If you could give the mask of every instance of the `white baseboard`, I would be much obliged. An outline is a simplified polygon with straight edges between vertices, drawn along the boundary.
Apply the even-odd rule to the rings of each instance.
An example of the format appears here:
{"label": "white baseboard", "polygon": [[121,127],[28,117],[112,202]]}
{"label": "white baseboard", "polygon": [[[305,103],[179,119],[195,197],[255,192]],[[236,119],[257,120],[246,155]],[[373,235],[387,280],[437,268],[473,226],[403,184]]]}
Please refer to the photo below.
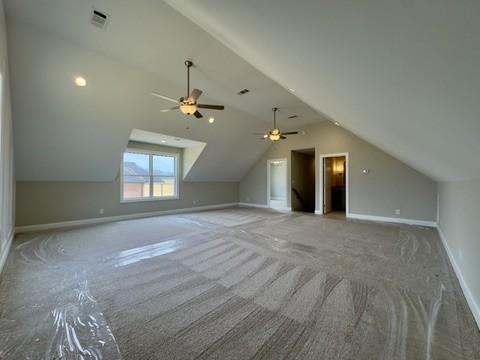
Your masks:
{"label": "white baseboard", "polygon": [[250,207],[261,208],[269,208],[268,205],[264,204],[248,203],[241,202],[237,204],[240,206]]}
{"label": "white baseboard", "polygon": [[314,214],[319,215],[323,215],[323,211],[321,210],[315,209]]}
{"label": "white baseboard", "polygon": [[443,232],[439,226],[437,226],[437,229],[442,242],[457,277],[461,286],[463,293],[472,312],[478,327],[480,330],[480,305],[476,301],[473,296],[468,285],[465,280],[461,269],[457,263],[449,246],[446,237]]}
{"label": "white baseboard", "polygon": [[349,213],[345,216],[348,218],[380,222],[398,223],[412,225],[417,225],[429,227],[437,227],[436,222],[432,221],[428,221],[409,219],[399,218],[395,218],[379,216],[359,214]]}
{"label": "white baseboard", "polygon": [[190,212],[219,209],[238,206],[238,203],[228,203],[224,204],[211,205],[177,209],[140,213],[105,217],[97,218],[93,218],[53,223],[19,226],[15,228],[15,233],[21,233],[25,232],[46,230],[60,228],[71,227],[85,225],[102,223],[119,221],[142,218]]}
{"label": "white baseboard", "polygon": [[0,275],[6,263],[7,258],[10,250],[14,235],[14,234],[13,230],[9,236],[8,236],[6,245],[4,250],[2,254],[0,254]]}

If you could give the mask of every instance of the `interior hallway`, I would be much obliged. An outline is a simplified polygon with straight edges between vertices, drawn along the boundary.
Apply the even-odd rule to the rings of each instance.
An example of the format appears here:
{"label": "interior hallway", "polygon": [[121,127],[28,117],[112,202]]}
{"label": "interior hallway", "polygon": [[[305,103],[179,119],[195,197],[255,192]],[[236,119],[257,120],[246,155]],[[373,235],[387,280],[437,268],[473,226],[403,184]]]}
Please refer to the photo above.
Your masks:
{"label": "interior hallway", "polygon": [[480,337],[436,231],[423,227],[350,221],[304,214],[294,214],[247,208],[233,208],[222,210],[140,219],[79,228],[18,235],[0,285],[0,358],[11,359],[72,357],[114,359],[292,359],[480,359]]}

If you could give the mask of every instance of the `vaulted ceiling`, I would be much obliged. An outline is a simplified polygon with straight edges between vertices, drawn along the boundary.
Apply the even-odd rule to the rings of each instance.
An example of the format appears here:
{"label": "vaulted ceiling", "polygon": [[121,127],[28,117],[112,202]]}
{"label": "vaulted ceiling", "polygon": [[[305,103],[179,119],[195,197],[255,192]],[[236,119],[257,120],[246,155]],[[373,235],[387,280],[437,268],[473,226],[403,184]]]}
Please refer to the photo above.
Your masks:
{"label": "vaulted ceiling", "polygon": [[[477,67],[480,62],[480,3],[468,0],[447,1],[439,0],[354,1],[340,0],[251,0],[233,1],[211,0],[81,0],[4,0],[8,19],[9,52],[15,133],[17,179],[25,180],[111,181],[118,172],[121,155],[133,128],[163,133],[208,143],[189,175],[190,180],[239,180],[269,145],[251,134],[267,130],[271,120],[270,108],[275,105],[281,107],[280,122],[285,129],[299,128],[326,119],[338,121],[347,129],[408,164],[438,180],[457,180],[480,177],[480,162],[475,155],[480,152],[480,72]],[[148,95],[155,90],[177,98],[185,93],[185,75],[183,61],[188,58],[195,62],[192,85],[205,91],[204,102],[225,103],[227,111],[204,113],[217,119],[213,125],[174,113],[163,114],[158,110],[171,105]],[[89,24],[93,6],[112,16],[105,31]],[[73,86],[72,78],[80,74],[87,78],[88,86],[81,89]],[[252,92],[242,97],[235,94],[244,87]],[[286,118],[295,114],[300,116],[292,121]]]}
{"label": "vaulted ceiling", "polygon": [[294,88],[298,97],[319,111],[339,122],[349,130],[410,165],[438,180],[457,180],[480,177],[480,103],[479,99],[480,89],[480,2],[468,0],[367,0],[361,1],[339,0],[252,0],[232,1],[210,0],[168,0],[169,4],[196,23],[261,71],[284,87]]}
{"label": "vaulted ceiling", "polygon": [[[280,107],[279,122],[284,129],[299,128],[325,119],[322,115],[262,73],[209,34],[160,0],[42,0],[4,0],[7,15],[10,69],[14,120],[17,180],[94,181],[111,181],[117,176],[121,157],[133,128],[161,133],[208,143],[189,174],[187,180],[200,181],[239,181],[270,144],[259,139],[253,132],[263,132],[271,126],[273,105]],[[160,109],[171,106],[168,102],[152,97],[149,92],[155,91],[177,98],[186,92],[184,59],[193,59],[192,86],[204,90],[203,102],[225,104],[226,110],[222,112],[204,111],[205,118],[200,120],[182,115],[178,112],[161,113]],[[111,15],[106,29],[99,29],[89,23],[93,6]],[[83,75],[88,81],[86,88],[77,88],[72,81],[76,75]],[[237,92],[245,87],[252,91],[246,95],[238,97]],[[208,116],[215,116],[214,124],[207,123]],[[291,115],[298,115],[297,119],[287,119]]]}

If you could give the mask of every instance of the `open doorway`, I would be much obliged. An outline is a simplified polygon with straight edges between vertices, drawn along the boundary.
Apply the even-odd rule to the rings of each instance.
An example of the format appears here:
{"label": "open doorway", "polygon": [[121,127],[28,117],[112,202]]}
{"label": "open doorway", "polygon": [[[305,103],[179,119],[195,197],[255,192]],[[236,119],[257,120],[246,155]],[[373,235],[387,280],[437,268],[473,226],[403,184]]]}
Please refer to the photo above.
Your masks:
{"label": "open doorway", "polygon": [[331,216],[339,216],[344,217],[348,211],[348,154],[343,154],[321,155],[322,176],[321,187],[321,204],[323,204],[322,211],[323,214],[328,214]]}
{"label": "open doorway", "polygon": [[315,213],[315,148],[310,149],[294,150],[291,154],[291,206],[293,211],[297,211]]}
{"label": "open doorway", "polygon": [[267,164],[268,168],[267,170],[268,178],[268,206],[272,208],[281,209],[287,209],[287,159],[274,159],[272,160],[268,160]]}

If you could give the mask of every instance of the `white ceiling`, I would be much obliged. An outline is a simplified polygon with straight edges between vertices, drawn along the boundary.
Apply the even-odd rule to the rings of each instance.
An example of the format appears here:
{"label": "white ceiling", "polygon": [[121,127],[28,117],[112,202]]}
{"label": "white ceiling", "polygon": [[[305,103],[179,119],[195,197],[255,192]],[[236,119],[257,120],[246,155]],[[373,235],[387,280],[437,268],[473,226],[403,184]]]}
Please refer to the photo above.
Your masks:
{"label": "white ceiling", "polygon": [[336,0],[250,0],[234,1],[212,0],[170,0],[170,4],[279,84],[296,89],[297,96],[356,134],[421,171],[438,180],[457,180],[480,177],[480,98],[480,2],[469,0],[370,0],[358,1]]}
{"label": "white ceiling", "polygon": [[[110,181],[117,175],[121,157],[133,128],[197,140],[208,144],[189,174],[189,180],[203,181],[210,180],[238,181],[269,145],[251,133],[267,131],[272,120],[271,106],[280,106],[279,123],[283,129],[293,129],[324,120],[322,116],[284,88],[278,85],[204,31],[163,2],[156,0],[41,0],[4,0],[7,14],[12,96],[15,125],[16,167],[18,180]],[[183,61],[188,58],[194,61],[196,67],[192,69],[192,86],[203,89],[202,102],[225,104],[224,112],[203,111],[206,118],[200,121],[176,112],[162,113],[158,110],[172,105],[151,96],[150,91],[157,91],[175,98],[185,95],[185,76]],[[98,29],[89,23],[92,6],[109,13],[111,19],[106,30]],[[89,84],[84,88],[74,87],[72,80],[77,75],[85,76]],[[252,92],[242,97],[235,94],[246,87]],[[212,114],[216,120],[211,126],[207,120]],[[288,115],[299,115],[298,119],[288,120]]]}

